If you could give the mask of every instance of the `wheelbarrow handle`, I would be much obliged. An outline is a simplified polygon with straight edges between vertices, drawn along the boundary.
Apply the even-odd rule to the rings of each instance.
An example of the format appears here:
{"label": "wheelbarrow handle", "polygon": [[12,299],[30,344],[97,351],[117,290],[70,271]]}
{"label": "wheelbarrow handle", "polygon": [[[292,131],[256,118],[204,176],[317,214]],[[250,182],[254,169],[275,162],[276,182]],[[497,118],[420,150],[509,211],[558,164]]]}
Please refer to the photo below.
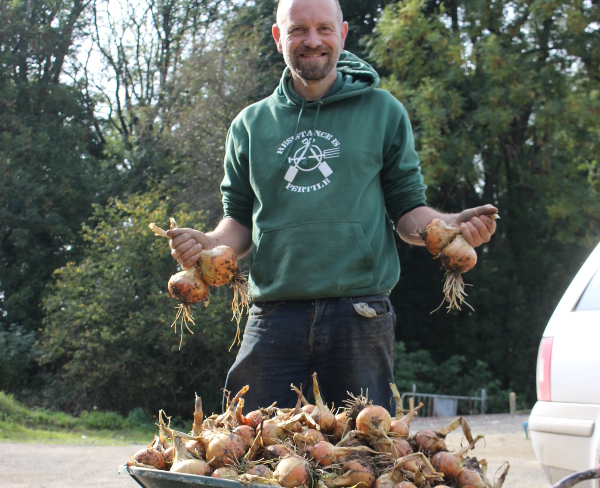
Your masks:
{"label": "wheelbarrow handle", "polygon": [[582,481],[594,479],[600,479],[600,467],[574,473],[564,478],[552,486],[551,488],[568,488],[572,487]]}

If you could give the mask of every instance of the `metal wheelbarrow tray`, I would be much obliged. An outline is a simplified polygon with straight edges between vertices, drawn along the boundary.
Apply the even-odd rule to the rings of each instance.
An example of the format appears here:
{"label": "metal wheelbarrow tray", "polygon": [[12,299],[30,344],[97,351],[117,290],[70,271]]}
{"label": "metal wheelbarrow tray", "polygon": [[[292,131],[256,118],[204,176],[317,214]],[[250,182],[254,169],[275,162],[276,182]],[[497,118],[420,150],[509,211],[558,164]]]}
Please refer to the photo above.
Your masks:
{"label": "metal wheelbarrow tray", "polygon": [[214,488],[269,488],[264,485],[252,484],[243,484],[237,481],[215,478],[205,476],[177,473],[172,473],[165,471],[129,466],[124,464],[119,467],[119,474],[128,474],[141,486],[147,488],[179,488],[198,487],[200,486]]}

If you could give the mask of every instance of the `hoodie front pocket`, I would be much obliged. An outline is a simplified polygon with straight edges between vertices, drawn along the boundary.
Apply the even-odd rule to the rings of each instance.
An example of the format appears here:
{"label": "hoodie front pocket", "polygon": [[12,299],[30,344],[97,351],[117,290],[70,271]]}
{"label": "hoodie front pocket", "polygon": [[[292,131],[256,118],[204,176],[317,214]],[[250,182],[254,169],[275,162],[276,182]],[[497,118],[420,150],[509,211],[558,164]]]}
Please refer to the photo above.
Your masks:
{"label": "hoodie front pocket", "polygon": [[263,299],[282,298],[307,298],[343,296],[345,291],[367,289],[373,281],[373,273],[375,261],[373,252],[359,223],[351,222],[319,222],[298,224],[266,230],[261,236],[255,258],[251,267],[250,278],[253,287]]}

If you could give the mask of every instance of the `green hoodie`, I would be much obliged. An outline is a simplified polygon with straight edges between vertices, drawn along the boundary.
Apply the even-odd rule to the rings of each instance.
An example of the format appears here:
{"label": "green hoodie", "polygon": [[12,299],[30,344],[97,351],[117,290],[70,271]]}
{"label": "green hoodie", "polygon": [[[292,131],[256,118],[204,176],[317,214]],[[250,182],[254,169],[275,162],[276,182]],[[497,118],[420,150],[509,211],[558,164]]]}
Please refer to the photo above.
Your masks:
{"label": "green hoodie", "polygon": [[394,239],[394,225],[403,214],[425,203],[425,190],[408,115],[404,107],[388,92],[377,88],[379,77],[372,67],[349,52],[342,51],[337,65],[338,77],[331,91],[319,101],[306,102],[293,91],[289,68],[285,69],[279,86],[271,96],[244,109],[233,121],[227,137],[224,178],[221,187],[225,215],[252,229],[252,247],[249,279],[252,295],[255,301],[358,296],[389,293],[399,279],[400,267]]}

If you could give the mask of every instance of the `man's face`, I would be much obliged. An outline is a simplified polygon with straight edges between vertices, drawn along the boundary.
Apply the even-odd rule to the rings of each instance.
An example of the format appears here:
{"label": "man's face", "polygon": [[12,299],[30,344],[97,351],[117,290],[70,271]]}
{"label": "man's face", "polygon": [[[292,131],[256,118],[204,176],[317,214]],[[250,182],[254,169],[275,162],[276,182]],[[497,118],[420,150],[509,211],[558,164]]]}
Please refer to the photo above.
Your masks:
{"label": "man's face", "polygon": [[279,52],[283,53],[285,62],[295,75],[303,80],[312,81],[322,80],[335,69],[339,57],[340,51],[343,47],[348,28],[346,22],[341,22],[341,15],[334,0],[286,0],[280,4],[278,12],[278,25],[273,25],[273,33]]}

